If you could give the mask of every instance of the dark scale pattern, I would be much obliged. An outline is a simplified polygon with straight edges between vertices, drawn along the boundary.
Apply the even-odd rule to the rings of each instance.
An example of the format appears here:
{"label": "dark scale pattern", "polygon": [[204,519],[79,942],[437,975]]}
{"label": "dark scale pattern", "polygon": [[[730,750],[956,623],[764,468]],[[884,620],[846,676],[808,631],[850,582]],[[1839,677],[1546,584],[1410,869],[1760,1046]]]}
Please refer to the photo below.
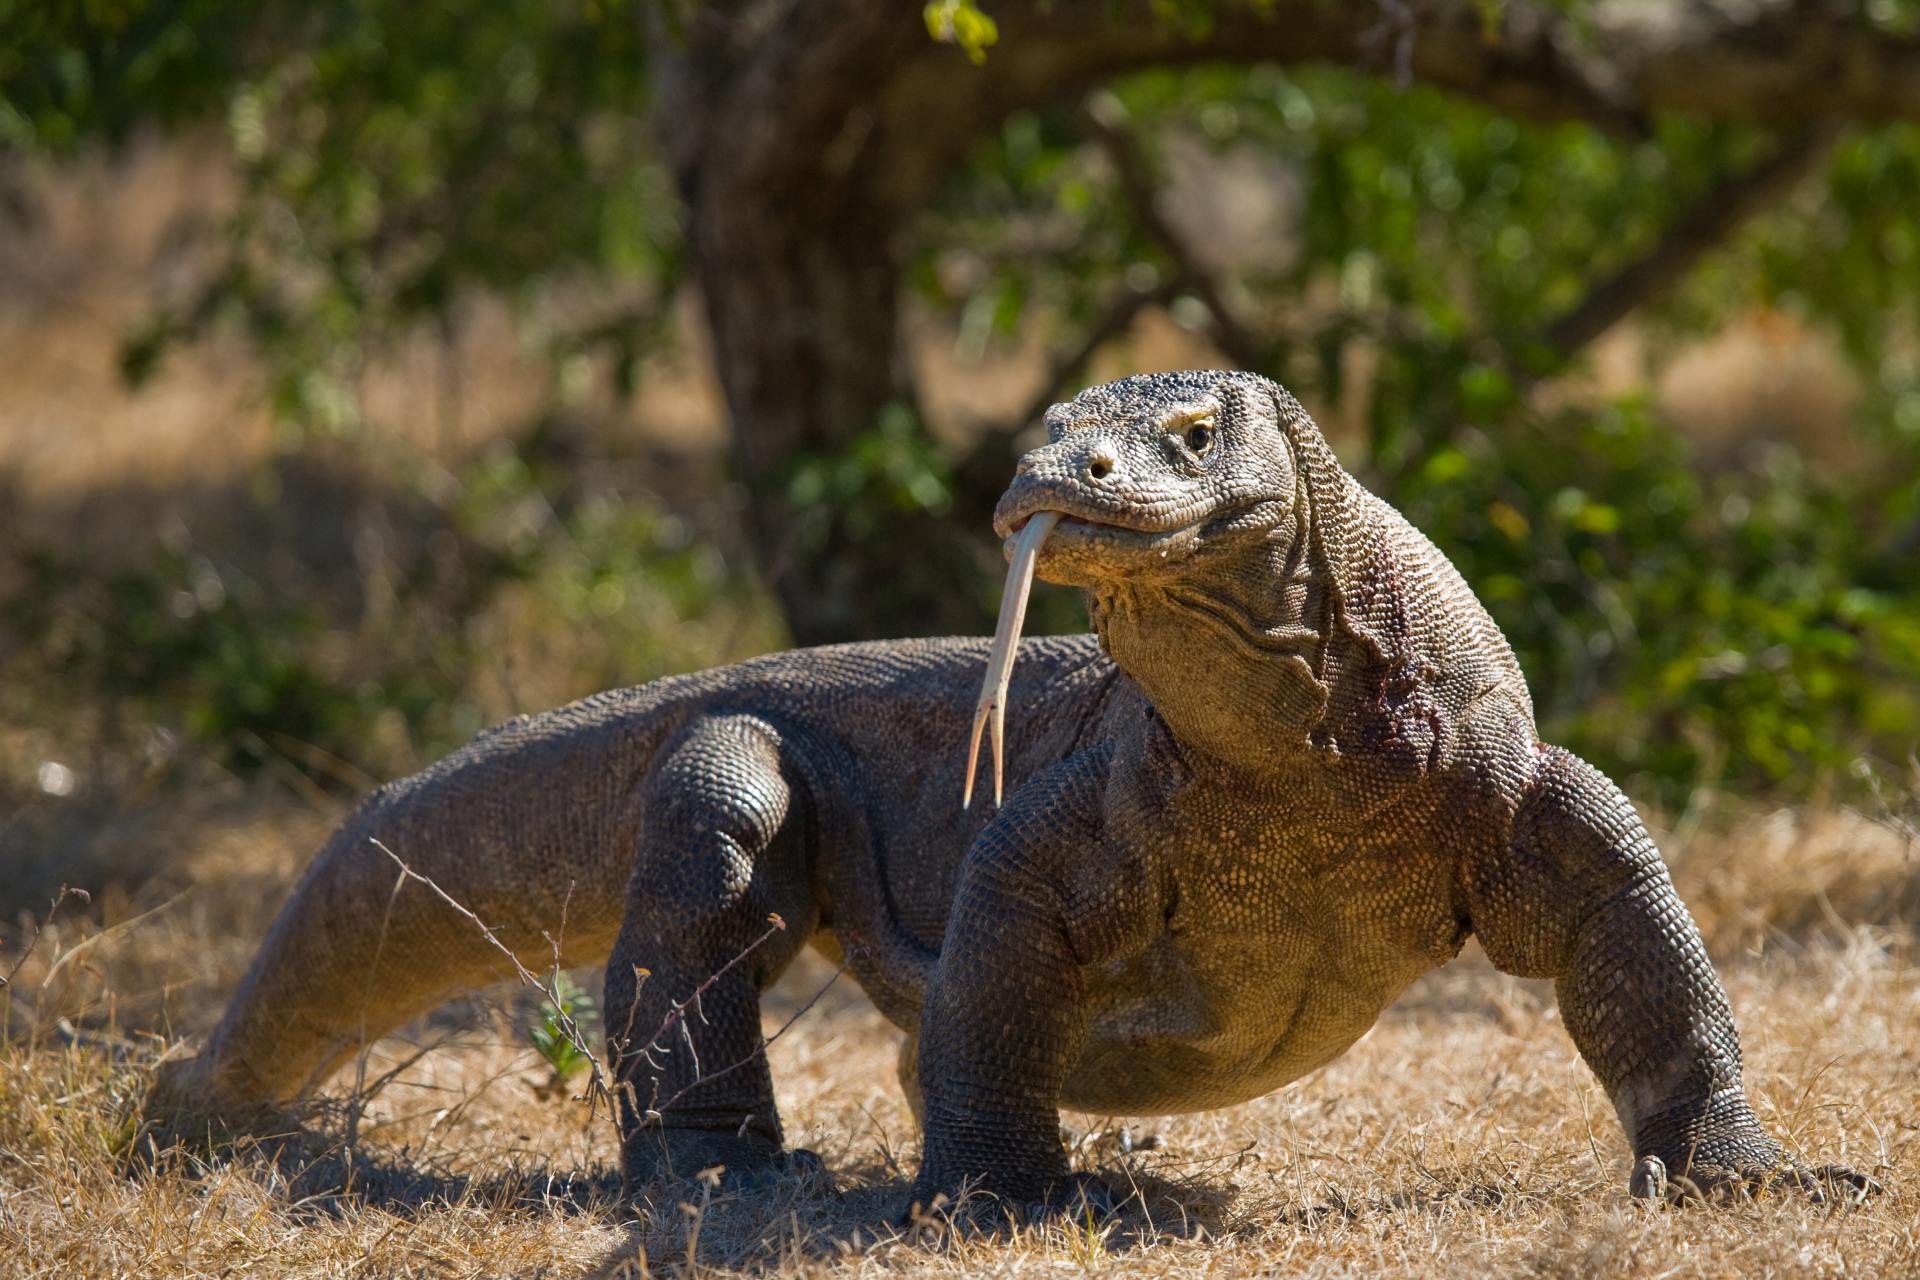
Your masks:
{"label": "dark scale pattern", "polygon": [[926,1127],[919,1200],[970,1182],[1020,1203],[1071,1196],[1056,1109],[1155,1113],[1221,1106],[1273,1090],[1344,1052],[1415,977],[1454,956],[1471,931],[1505,970],[1556,980],[1566,1026],[1613,1099],[1636,1151],[1635,1191],[1813,1181],[1758,1125],[1741,1089],[1739,1047],[1725,996],[1651,840],[1620,791],[1575,757],[1537,743],[1525,681],[1497,628],[1441,552],[1343,471],[1299,404],[1274,384],[1246,374],[1183,373],[1123,379],[1048,411],[1049,443],[1024,458],[995,519],[1004,538],[1039,510],[1065,513],[1039,555],[1040,576],[1085,588],[1098,636],[1024,642],[1010,697],[1007,806],[958,810],[964,741],[987,647],[982,640],[902,641],[794,652],[607,695],[500,727],[440,764],[369,799],[315,861],[201,1057],[171,1064],[160,1093],[235,1112],[306,1090],[354,1046],[502,969],[477,932],[367,846],[375,836],[471,907],[537,967],[565,907],[568,962],[609,959],[606,1022],[644,1037],[780,913],[789,929],[705,992],[695,1016],[651,1056],[624,1056],[628,1170],[636,1179],[721,1164],[747,1178],[786,1160],[760,1044],[757,997],[806,939],[840,955],[891,1020],[916,1033],[917,1057],[901,1073]]}

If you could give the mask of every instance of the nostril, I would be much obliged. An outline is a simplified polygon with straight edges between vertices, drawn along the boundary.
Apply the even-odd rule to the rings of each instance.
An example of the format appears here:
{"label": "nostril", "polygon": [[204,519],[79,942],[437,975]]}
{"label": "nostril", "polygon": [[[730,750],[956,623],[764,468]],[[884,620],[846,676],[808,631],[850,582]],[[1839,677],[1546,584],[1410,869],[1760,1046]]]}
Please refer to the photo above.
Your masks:
{"label": "nostril", "polygon": [[1113,471],[1117,462],[1112,453],[1104,448],[1097,448],[1090,453],[1086,467],[1086,472],[1090,479],[1097,481],[1103,479]]}

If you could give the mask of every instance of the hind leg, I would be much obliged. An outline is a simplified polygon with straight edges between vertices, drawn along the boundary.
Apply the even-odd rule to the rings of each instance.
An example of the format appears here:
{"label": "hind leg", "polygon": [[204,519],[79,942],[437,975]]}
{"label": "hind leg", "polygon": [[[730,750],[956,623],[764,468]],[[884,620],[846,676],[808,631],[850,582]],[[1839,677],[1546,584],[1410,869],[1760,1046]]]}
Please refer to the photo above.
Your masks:
{"label": "hind leg", "polygon": [[[817,911],[808,870],[805,804],[776,728],[750,715],[707,716],[687,726],[664,748],[647,777],[640,849],[628,891],[625,919],[608,965],[605,998],[610,1060],[622,1092],[623,1163],[630,1184],[722,1166],[736,1179],[787,1167],[758,1015],[760,994],[789,963],[814,927]],[[786,926],[756,948],[776,914]]]}

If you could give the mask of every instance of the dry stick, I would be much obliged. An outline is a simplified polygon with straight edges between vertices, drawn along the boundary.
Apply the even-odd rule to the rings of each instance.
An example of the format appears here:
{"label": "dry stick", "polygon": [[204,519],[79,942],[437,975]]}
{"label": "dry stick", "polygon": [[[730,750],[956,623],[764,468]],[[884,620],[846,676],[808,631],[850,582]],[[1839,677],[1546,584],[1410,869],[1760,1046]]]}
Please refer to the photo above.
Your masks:
{"label": "dry stick", "polygon": [[455,1040],[455,1032],[445,1033],[426,1044],[414,1047],[414,1051],[393,1067],[374,1078],[354,1100],[357,1104],[367,1102],[378,1096],[388,1085],[430,1053]]}
{"label": "dry stick", "polygon": [[[88,937],[59,954],[37,984],[44,989],[63,968],[77,957],[109,939],[129,931],[143,923],[169,910],[193,894],[196,890],[191,886],[163,902],[133,917],[123,920]],[[84,890],[70,890],[75,894],[85,897]],[[6,985],[6,979],[0,979],[0,985]]]}
{"label": "dry stick", "polygon": [[704,993],[775,934],[786,927],[783,919],[776,913],[770,913],[768,929],[750,943],[739,953],[699,984],[684,1001],[670,1002],[669,1011],[652,1037],[637,1053],[654,1066],[650,1052],[661,1047],[660,1042],[675,1025],[683,1024],[686,1010],[697,1005]]}
{"label": "dry stick", "polygon": [[[0,1008],[0,1044],[11,1043],[13,1019],[14,979],[33,954],[46,930],[61,907],[70,896],[84,904],[92,902],[88,891],[63,884],[51,901],[47,912],[41,920],[35,922],[34,930],[26,946],[4,975],[0,975],[0,992],[5,994],[5,1003]],[[28,1007],[33,1020],[30,1043],[38,1044],[40,1018],[37,1004],[30,1002]],[[56,956],[54,968],[58,968],[59,960]]]}
{"label": "dry stick", "polygon": [[[372,1097],[365,1092],[366,1074],[372,1043],[367,1033],[366,1011],[373,998],[375,979],[380,969],[389,932],[393,909],[406,883],[405,874],[396,879],[386,901],[380,929],[363,984],[359,1041],[360,1048],[356,1056],[354,1083],[348,1099],[348,1116],[345,1143],[349,1155],[348,1170],[350,1182],[352,1168],[350,1154],[357,1141],[360,1121],[366,1103]],[[308,1084],[314,1083],[310,1075]]]}
{"label": "dry stick", "polygon": [[91,897],[87,891],[63,884],[50,902],[48,911],[40,921],[35,922],[34,931],[26,947],[5,974],[0,976],[0,988],[10,988],[14,978],[34,952],[45,930],[67,898],[72,897],[84,904],[90,903]]}
{"label": "dry stick", "polygon": [[[565,1036],[590,1064],[590,1077],[586,1097],[590,1116],[601,1097],[607,1099],[611,1118],[612,1104],[624,1083],[617,1078],[628,1051],[624,1044],[618,1046],[615,1073],[611,1078],[573,1018],[567,1013],[557,987],[561,946],[552,934],[542,931],[553,950],[555,966],[547,983],[538,979],[480,918],[430,878],[416,871],[375,836],[368,841],[394,862],[404,876],[422,883],[459,914],[472,921],[486,941],[507,958],[522,982],[546,996]],[[769,914],[770,927],[706,979],[684,1000],[673,1004],[652,1038],[636,1052],[651,1063],[651,1055],[674,1027],[683,1024],[687,1009],[696,1007],[702,995],[786,925],[778,914]],[[715,1075],[697,1079],[674,1096],[675,1100],[694,1086],[739,1068],[762,1054],[771,1040],[765,1040],[752,1054]],[[780,1030],[781,1034],[825,993],[825,986]]]}
{"label": "dry stick", "polygon": [[778,1028],[772,1036],[764,1037],[759,1046],[745,1057],[713,1074],[695,1080],[647,1112],[644,1118],[648,1123],[661,1118],[663,1112],[694,1088],[721,1078],[765,1056],[772,1044],[776,1042],[803,1016],[810,1011],[846,971],[843,963],[816,992]]}
{"label": "dry stick", "polygon": [[522,983],[542,993],[551,1005],[566,1037],[587,1060],[591,1069],[587,1096],[590,1114],[599,1097],[613,1098],[612,1089],[605,1070],[573,1018],[565,1009],[557,988],[557,979],[550,984],[538,979],[477,915],[444,890],[432,879],[416,871],[375,836],[368,841],[392,860],[405,877],[420,882],[460,915],[472,921],[486,941],[507,958]]}
{"label": "dry stick", "polygon": [[637,1111],[641,1110],[631,1083],[623,1079],[626,1060],[626,1046],[631,1043],[633,1023],[638,1010],[641,990],[646,980],[651,977],[651,971],[639,965],[631,965],[634,984],[634,995],[628,1006],[626,1021],[618,1039],[609,1036],[609,1046],[616,1082],[616,1088],[624,1091],[630,1106]]}

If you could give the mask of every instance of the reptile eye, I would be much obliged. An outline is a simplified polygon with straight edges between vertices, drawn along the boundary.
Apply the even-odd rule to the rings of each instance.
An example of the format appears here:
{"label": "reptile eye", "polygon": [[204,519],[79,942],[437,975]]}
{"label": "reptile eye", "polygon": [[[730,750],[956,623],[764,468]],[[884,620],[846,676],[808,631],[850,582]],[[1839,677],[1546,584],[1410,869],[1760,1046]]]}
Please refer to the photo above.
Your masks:
{"label": "reptile eye", "polygon": [[1197,422],[1189,426],[1185,434],[1185,444],[1196,455],[1203,455],[1210,449],[1213,442],[1213,428],[1209,422]]}

